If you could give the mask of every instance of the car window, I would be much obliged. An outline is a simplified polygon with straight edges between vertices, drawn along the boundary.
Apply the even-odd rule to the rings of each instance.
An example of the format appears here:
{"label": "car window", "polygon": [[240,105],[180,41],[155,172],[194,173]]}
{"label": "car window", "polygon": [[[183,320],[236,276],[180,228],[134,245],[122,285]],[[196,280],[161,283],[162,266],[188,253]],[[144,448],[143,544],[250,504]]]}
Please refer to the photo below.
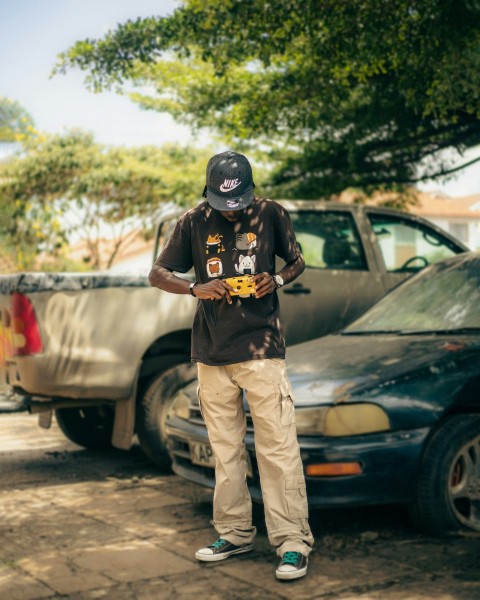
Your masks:
{"label": "car window", "polygon": [[306,211],[292,212],[291,215],[297,239],[301,247],[307,267],[323,269],[368,270],[363,249],[357,229],[351,214],[342,212],[328,211],[314,212]]}
{"label": "car window", "polygon": [[379,245],[387,272],[415,272],[430,264],[455,255],[458,251],[449,240],[431,229],[419,223],[411,222],[400,217],[375,214],[367,214]]}
{"label": "car window", "polygon": [[471,260],[467,254],[465,260],[459,264],[441,263],[430,268],[415,277],[410,279],[385,297],[346,329],[351,332],[384,331],[407,331],[446,330],[465,328],[480,328],[480,259]]}

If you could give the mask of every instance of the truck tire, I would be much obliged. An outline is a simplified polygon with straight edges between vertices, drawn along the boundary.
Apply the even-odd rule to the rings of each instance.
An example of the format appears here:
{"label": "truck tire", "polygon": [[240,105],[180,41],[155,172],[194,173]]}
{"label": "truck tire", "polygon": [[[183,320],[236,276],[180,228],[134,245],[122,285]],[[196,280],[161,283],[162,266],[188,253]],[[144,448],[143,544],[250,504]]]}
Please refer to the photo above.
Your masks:
{"label": "truck tire", "polygon": [[410,508],[411,518],[419,528],[429,533],[440,536],[457,535],[468,532],[480,532],[480,513],[478,509],[478,495],[480,491],[480,415],[464,414],[451,417],[434,433],[427,447],[422,460],[415,499]]}
{"label": "truck tire", "polygon": [[142,450],[155,464],[164,470],[171,470],[171,460],[167,450],[166,427],[167,415],[175,395],[179,389],[194,380],[197,374],[196,367],[190,363],[181,363],[164,371],[152,378],[139,399],[137,410],[136,431]]}
{"label": "truck tire", "polygon": [[112,447],[111,441],[114,421],[114,408],[108,405],[80,408],[59,408],[55,412],[57,422],[61,430],[68,439],[77,444],[87,449],[100,450]]}

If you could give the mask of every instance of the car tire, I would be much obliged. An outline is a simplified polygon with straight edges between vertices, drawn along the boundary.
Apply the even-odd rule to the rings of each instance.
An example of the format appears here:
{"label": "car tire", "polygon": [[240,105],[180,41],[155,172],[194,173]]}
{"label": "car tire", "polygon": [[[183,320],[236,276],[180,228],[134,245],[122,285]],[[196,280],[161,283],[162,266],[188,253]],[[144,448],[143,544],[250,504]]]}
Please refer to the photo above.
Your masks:
{"label": "car tire", "polygon": [[107,405],[100,406],[65,408],[56,409],[55,414],[58,425],[61,430],[67,438],[78,445],[88,449],[97,450],[104,450],[112,447],[111,443],[114,420],[114,407]]}
{"label": "car tire", "polygon": [[452,417],[436,430],[429,442],[422,459],[415,500],[410,507],[410,514],[414,522],[420,529],[438,536],[459,535],[469,532],[480,532],[480,512],[474,509],[474,503],[478,503],[478,497],[480,482],[480,416],[475,414],[464,414]]}
{"label": "car tire", "polygon": [[191,363],[181,363],[164,371],[152,378],[141,395],[137,407],[136,432],[142,449],[146,456],[162,469],[171,470],[171,460],[167,450],[166,422],[168,413],[175,395],[180,388],[194,380],[197,374],[196,366]]}

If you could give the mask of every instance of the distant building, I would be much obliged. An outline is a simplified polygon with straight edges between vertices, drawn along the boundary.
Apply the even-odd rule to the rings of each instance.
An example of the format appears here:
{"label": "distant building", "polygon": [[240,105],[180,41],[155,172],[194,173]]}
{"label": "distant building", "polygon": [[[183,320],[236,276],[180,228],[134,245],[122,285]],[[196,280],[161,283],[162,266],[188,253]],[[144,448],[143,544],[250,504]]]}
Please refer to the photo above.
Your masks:
{"label": "distant building", "polygon": [[411,207],[409,211],[424,218],[428,219],[444,229],[464,243],[473,250],[480,249],[480,194],[472,196],[454,198],[438,193],[419,193],[419,203],[415,206]]}
{"label": "distant building", "polygon": [[[147,275],[151,267],[153,259],[154,240],[145,240],[141,230],[134,230],[127,234],[119,249],[109,270],[113,272],[130,274]],[[70,248],[69,258],[78,262],[82,262],[87,265],[91,264],[91,256],[92,252],[86,240],[81,240]],[[114,250],[115,240],[100,239],[98,243],[98,251],[100,255],[100,259],[101,269],[105,268],[111,255]]]}
{"label": "distant building", "polygon": [[132,244],[128,246],[118,254],[110,270],[111,272],[144,275],[148,275],[153,262],[154,239],[146,241],[138,231]]}

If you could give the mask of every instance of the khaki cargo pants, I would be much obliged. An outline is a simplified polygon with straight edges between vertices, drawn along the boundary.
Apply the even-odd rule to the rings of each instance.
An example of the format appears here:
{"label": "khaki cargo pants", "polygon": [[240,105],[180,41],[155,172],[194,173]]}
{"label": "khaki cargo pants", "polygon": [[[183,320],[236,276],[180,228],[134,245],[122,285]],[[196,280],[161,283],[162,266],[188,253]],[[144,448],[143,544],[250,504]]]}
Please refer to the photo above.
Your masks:
{"label": "khaki cargo pants", "polygon": [[276,548],[279,556],[288,551],[299,551],[307,557],[313,545],[313,539],[308,523],[308,512],[304,474],[296,434],[293,398],[283,359],[262,359],[222,366],[210,366],[198,362],[199,392],[199,401],[216,461],[216,484],[214,496],[214,526],[221,537],[237,545],[247,544],[253,541],[257,529],[252,525],[252,504],[246,481],[246,462],[244,441],[246,423],[241,390],[245,390],[254,425],[255,448],[259,470],[269,541]]}

